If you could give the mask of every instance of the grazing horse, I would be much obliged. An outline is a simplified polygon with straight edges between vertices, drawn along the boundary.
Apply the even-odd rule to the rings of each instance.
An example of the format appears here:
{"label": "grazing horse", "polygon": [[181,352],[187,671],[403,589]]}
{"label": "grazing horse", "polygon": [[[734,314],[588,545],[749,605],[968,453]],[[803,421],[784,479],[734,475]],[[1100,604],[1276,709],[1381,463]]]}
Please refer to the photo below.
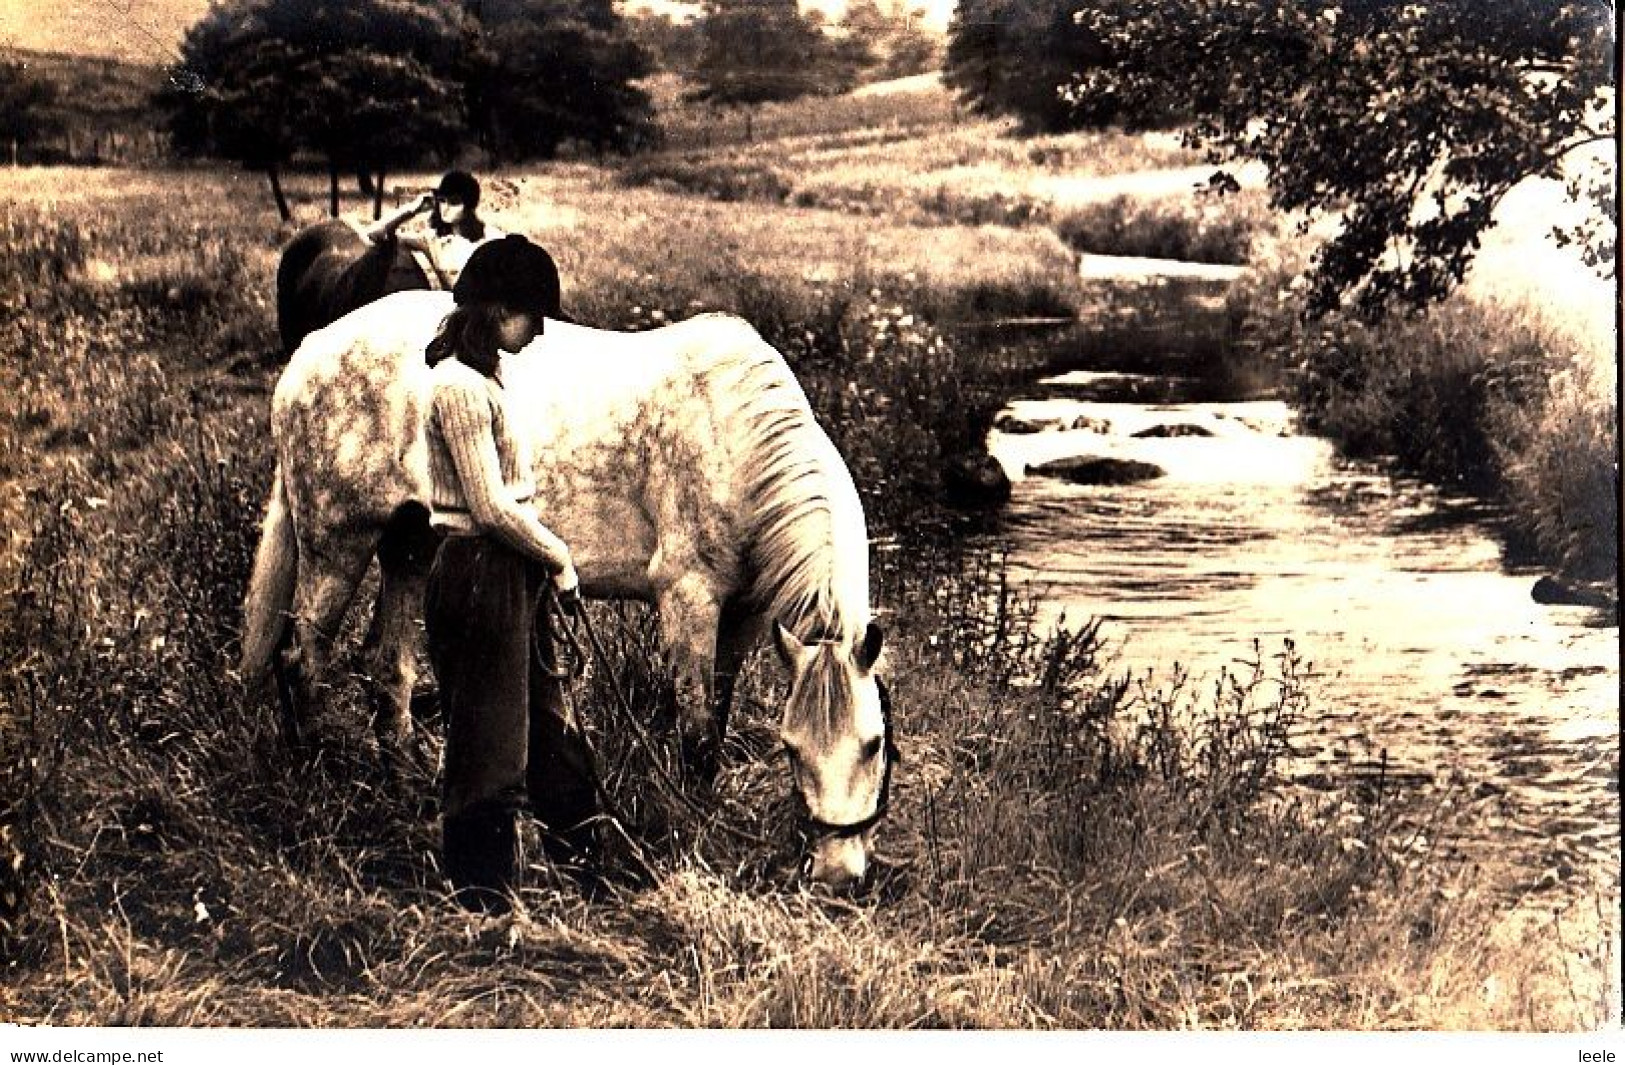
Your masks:
{"label": "grazing horse", "polygon": [[277,302],[278,324],[284,355],[289,358],[308,334],[391,292],[437,287],[411,252],[394,240],[372,245],[348,222],[331,219],[304,228],[283,249],[277,271]]}
{"label": "grazing horse", "polygon": [[[510,415],[531,438],[538,513],[569,545],[587,598],[646,600],[658,610],[660,641],[676,684],[684,752],[704,765],[718,749],[737,671],[749,650],[772,630],[791,680],[779,730],[814,839],[807,870],[819,882],[840,886],[863,878],[895,758],[886,694],[874,671],[884,636],[870,617],[866,520],[849,473],[780,354],[737,317],[706,315],[652,331],[627,335],[548,321],[545,334],[502,364]],[[383,574],[369,634],[368,671],[383,735],[400,736],[411,728],[407,705],[415,678],[413,643],[433,541],[428,528],[429,473],[425,426],[431,385],[423,351],[453,305],[449,293],[407,292],[385,297],[308,336],[284,372],[273,397],[272,426],[278,463],[244,611],[241,672],[251,683],[263,679],[291,624],[300,664],[295,688],[306,712],[318,703],[333,637],[373,556]]]}

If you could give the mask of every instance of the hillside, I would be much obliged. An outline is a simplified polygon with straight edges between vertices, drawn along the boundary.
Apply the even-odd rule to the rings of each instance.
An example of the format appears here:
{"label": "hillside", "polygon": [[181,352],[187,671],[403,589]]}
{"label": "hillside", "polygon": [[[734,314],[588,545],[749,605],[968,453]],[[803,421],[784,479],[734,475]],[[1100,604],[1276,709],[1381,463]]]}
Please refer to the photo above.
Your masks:
{"label": "hillside", "polygon": [[152,160],[161,154],[162,144],[157,139],[157,123],[149,100],[164,78],[162,65],[104,57],[0,47],[0,61],[22,63],[28,72],[57,86],[56,102],[52,109],[63,132],[53,141],[36,147],[35,157],[45,161],[71,160],[76,161],[133,162]]}
{"label": "hillside", "polygon": [[0,0],[0,47],[113,59],[140,64],[162,65],[174,59],[185,30],[207,12],[210,0],[54,0],[46,4],[35,0]]}

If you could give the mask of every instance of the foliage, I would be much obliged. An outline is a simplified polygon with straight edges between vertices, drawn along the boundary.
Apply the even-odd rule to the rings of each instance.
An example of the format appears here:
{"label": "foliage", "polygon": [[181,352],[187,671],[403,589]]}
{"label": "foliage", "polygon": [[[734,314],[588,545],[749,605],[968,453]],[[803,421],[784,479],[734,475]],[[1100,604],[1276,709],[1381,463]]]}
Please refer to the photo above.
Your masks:
{"label": "foliage", "polygon": [[53,133],[56,123],[49,110],[58,95],[54,85],[31,74],[23,62],[0,61],[0,140],[15,145],[40,139]]}
{"label": "foliage", "polygon": [[34,132],[17,138],[18,160],[38,163],[88,160],[126,162],[151,160],[164,155],[156,133],[157,121],[150,104],[153,88],[162,78],[158,65],[104,57],[37,52],[0,44],[0,84],[23,89],[9,79],[20,68],[25,82],[43,83],[51,98],[31,114],[42,123]]}
{"label": "foliage", "polygon": [[550,158],[571,141],[599,149],[627,150],[648,142],[653,135],[651,106],[647,93],[634,83],[651,73],[650,57],[608,0],[513,0],[505,4],[490,3],[478,5],[479,59],[470,80],[470,108],[487,148],[496,159]]}
{"label": "foliage", "polygon": [[649,100],[632,82],[648,73],[647,56],[627,35],[608,0],[530,0],[476,5],[476,16],[433,0],[376,0],[339,4],[321,0],[230,0],[212,8],[188,33],[181,62],[161,96],[175,146],[184,154],[222,157],[273,173],[301,151],[315,151],[335,174],[343,169],[380,175],[386,168],[450,159],[469,138],[471,125],[496,159],[550,156],[570,140],[598,148],[629,148],[648,138]]}
{"label": "foliage", "polygon": [[1621,498],[1616,425],[1598,396],[1606,390],[1586,364],[1548,357],[1529,369],[1537,378],[1526,401],[1512,401],[1499,397],[1490,405],[1491,440],[1507,499],[1519,501],[1515,520],[1525,528],[1539,556],[1554,561],[1560,573],[1585,580],[1617,581]]}
{"label": "foliage", "polygon": [[[1078,70],[1096,67],[1107,59],[1105,44],[1089,25],[1073,17],[1079,6],[1077,0],[958,0],[951,22],[944,64],[944,80],[981,114],[1015,117],[1026,133],[1053,133],[1081,127],[1072,103],[1059,91]],[[1171,123],[1178,115],[1159,103],[1142,105],[1142,117],[1157,116],[1154,125]],[[1121,117],[1097,100],[1098,115],[1087,126],[1101,129]],[[1178,100],[1177,94],[1167,95],[1164,101]]]}
{"label": "foliage", "polygon": [[333,5],[322,0],[230,0],[215,6],[186,34],[180,63],[159,95],[175,148],[183,154],[226,158],[269,173],[283,218],[289,216],[276,173],[302,148],[319,153],[335,178],[340,169],[380,174],[388,167],[449,154],[457,142],[462,119],[460,19],[430,0],[375,0]]}
{"label": "foliage", "polygon": [[450,154],[459,138],[463,115],[459,77],[462,58],[461,23],[442,6],[425,0],[372,0],[334,5],[323,0],[270,0],[262,10],[268,38],[291,49],[292,66],[280,72],[293,87],[297,128],[305,144],[317,150],[333,166],[374,171]]}
{"label": "foliage", "polygon": [[1172,98],[1190,104],[1189,141],[1207,148],[1213,159],[1255,159],[1267,168],[1273,206],[1283,211],[1338,215],[1341,229],[1318,250],[1307,297],[1311,312],[1327,312],[1350,299],[1361,314],[1372,318],[1392,306],[1422,307],[1439,302],[1460,283],[1501,198],[1525,177],[1559,177],[1563,160],[1578,149],[1614,138],[1612,5],[1602,0],[1522,0],[1512,3],[1315,0],[1210,0],[1131,3],[1103,0],[1082,5],[1078,25],[1103,43],[1104,52],[1081,64],[1066,91],[1078,123],[1155,121]]}
{"label": "foliage", "polygon": [[873,65],[859,76],[864,81],[891,79],[926,73],[939,68],[942,48],[938,37],[924,27],[924,10],[907,6],[906,0],[896,0],[884,8],[874,0],[859,0],[846,6],[838,25],[843,33],[869,41],[873,55]]}
{"label": "foliage", "polygon": [[855,0],[846,5],[827,33],[831,90],[924,73],[938,67],[940,48],[937,38],[923,27],[924,10],[907,7],[904,0]]}
{"label": "foliage", "polygon": [[821,61],[830,58],[829,49],[821,32],[799,12],[795,0],[709,0],[699,28],[705,45],[693,75],[698,85],[693,94],[695,99],[727,106],[747,106],[825,92],[835,92],[846,86],[831,84]]}
{"label": "foliage", "polygon": [[1187,205],[1162,203],[1127,197],[1115,197],[1108,201],[1057,212],[1053,227],[1066,245],[1084,253],[1133,256],[1218,264],[1246,264],[1253,235],[1261,227],[1259,219],[1249,217],[1238,202],[1227,212],[1204,198]]}
{"label": "foliage", "polygon": [[703,49],[703,41],[698,20],[674,18],[671,14],[643,10],[627,12],[624,17],[628,33],[649,56],[651,65],[655,70],[673,74],[687,75],[697,66]]}

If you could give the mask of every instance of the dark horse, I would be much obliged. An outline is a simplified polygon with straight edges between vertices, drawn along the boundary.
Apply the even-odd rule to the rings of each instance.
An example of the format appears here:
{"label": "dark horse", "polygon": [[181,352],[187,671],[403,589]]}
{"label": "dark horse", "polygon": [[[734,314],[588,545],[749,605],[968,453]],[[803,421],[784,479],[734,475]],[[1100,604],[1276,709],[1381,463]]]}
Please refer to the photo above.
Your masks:
{"label": "dark horse", "polygon": [[371,245],[348,223],[333,218],[302,229],[282,251],[277,273],[277,303],[278,325],[285,358],[290,357],[309,333],[330,324],[350,312],[393,292],[434,287],[423,269],[408,250],[393,240]]}

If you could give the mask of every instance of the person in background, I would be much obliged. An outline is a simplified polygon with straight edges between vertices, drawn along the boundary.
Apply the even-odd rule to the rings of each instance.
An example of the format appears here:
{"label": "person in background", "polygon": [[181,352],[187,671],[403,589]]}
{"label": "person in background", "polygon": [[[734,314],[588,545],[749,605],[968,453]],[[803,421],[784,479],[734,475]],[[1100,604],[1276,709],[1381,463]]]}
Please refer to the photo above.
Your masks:
{"label": "person in background", "polygon": [[[461,903],[474,909],[503,910],[516,878],[517,812],[527,804],[543,824],[546,853],[560,864],[579,869],[593,856],[599,795],[588,749],[565,704],[545,596],[556,595],[566,612],[578,609],[578,578],[568,546],[542,523],[531,502],[534,489],[531,456],[503,388],[503,354],[518,352],[544,330],[543,318],[561,319],[559,274],[548,252],[521,236],[508,236],[477,248],[453,289],[455,305],[427,350],[432,386],[427,434],[432,491],[430,524],[443,536],[430,571],[424,604],[428,646],[447,726],[443,768],[443,849],[445,870]],[[587,868],[579,879],[590,889],[596,874]]]}
{"label": "person in background", "polygon": [[[425,194],[376,223],[363,230],[363,237],[375,246],[397,241],[414,255],[434,288],[451,291],[476,248],[505,236],[503,232],[481,219],[477,210],[481,196],[480,184],[472,175],[462,170],[453,170],[444,175],[434,192]],[[424,212],[428,213],[427,228],[402,232],[404,223]]]}

